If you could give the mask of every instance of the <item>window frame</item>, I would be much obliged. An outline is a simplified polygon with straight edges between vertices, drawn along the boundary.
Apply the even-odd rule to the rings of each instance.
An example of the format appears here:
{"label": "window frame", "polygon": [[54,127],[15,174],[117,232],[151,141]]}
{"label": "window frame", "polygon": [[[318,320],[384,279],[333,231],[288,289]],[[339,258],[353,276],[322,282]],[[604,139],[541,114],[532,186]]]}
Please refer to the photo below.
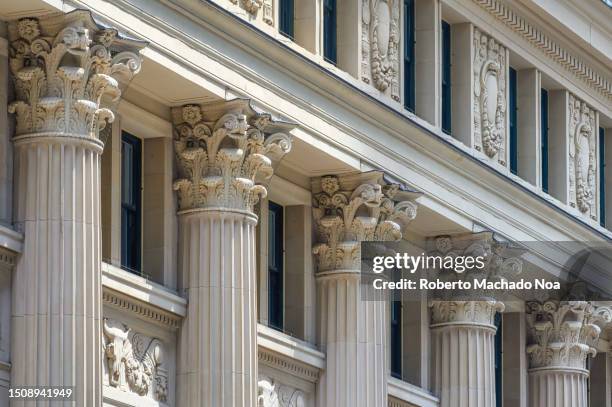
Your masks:
{"label": "window frame", "polygon": [[549,193],[549,153],[548,149],[549,143],[549,103],[548,90],[541,88],[540,93],[540,114],[541,136],[540,134],[541,142],[541,186],[544,193]]}
{"label": "window frame", "polygon": [[605,170],[606,166],[605,149],[606,149],[605,142],[605,130],[603,127],[599,127],[598,139],[599,159],[599,195],[600,217],[599,222],[601,227],[606,227],[606,183]]}
{"label": "window frame", "polygon": [[295,0],[279,0],[279,32],[283,35],[293,40],[295,35]]}
{"label": "window frame", "polygon": [[[142,218],[143,214],[142,207],[143,163],[142,155],[143,151],[143,140],[124,130],[121,130],[121,156],[120,160],[121,172],[120,200],[121,216],[121,238],[120,242],[121,260],[121,268],[130,272],[137,274],[142,274],[142,245],[143,241],[142,230]],[[129,145],[133,149],[132,158],[132,183],[130,192],[132,203],[126,202],[124,194],[125,190],[125,145]],[[133,235],[127,230],[126,217],[126,212],[130,213],[134,218]],[[130,254],[136,257],[132,260]]]}
{"label": "window frame", "polygon": [[402,362],[403,352],[402,345],[403,347],[402,334],[402,301],[392,299],[390,303],[390,354],[391,356],[390,371],[391,376],[402,380]]}
{"label": "window frame", "polygon": [[337,0],[323,0],[323,56],[326,61],[337,66]]}
{"label": "window frame", "polygon": [[[268,201],[268,260],[267,264],[268,280],[268,326],[280,331],[284,330],[285,301],[284,296],[284,282],[285,278],[284,274],[285,270],[284,263],[285,243],[284,239],[285,235],[284,226],[284,207],[281,205],[272,201]],[[272,220],[272,214],[274,214],[274,220]]]}
{"label": "window frame", "polygon": [[451,135],[452,129],[452,71],[451,50],[452,46],[451,41],[451,27],[449,23],[441,19],[442,58],[441,59],[442,64],[441,87],[442,96],[441,105],[441,111],[442,115],[441,122],[441,128],[444,133]]}
{"label": "window frame", "polygon": [[404,86],[404,108],[410,112],[415,113],[415,108],[416,104],[415,97],[415,0],[403,0],[403,43],[404,41],[403,52]]}

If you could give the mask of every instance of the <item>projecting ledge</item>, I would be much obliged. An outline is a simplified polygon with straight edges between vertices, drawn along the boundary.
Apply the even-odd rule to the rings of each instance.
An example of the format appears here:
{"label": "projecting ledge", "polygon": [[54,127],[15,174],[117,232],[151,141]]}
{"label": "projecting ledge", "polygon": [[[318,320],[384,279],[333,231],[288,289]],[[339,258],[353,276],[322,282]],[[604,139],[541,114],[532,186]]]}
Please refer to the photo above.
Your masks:
{"label": "projecting ledge", "polygon": [[388,381],[389,407],[405,407],[409,406],[430,407],[439,407],[439,399],[432,395],[427,391],[419,387],[395,378],[389,376]]}

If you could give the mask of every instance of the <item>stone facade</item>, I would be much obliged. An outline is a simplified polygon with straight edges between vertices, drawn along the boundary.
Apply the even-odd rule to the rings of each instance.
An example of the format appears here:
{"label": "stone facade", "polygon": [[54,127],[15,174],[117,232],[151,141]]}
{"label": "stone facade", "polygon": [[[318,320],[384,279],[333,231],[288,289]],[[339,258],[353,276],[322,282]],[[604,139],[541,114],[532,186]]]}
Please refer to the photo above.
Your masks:
{"label": "stone facade", "polygon": [[[293,1],[292,39],[279,31],[287,2],[276,0],[216,0],[204,2],[67,1],[60,11],[49,0],[7,1],[0,6],[0,407],[44,406],[48,401],[13,398],[15,390],[28,387],[68,387],[74,390],[69,406],[388,407],[559,407],[612,407],[612,314],[609,257],[597,257],[596,273],[585,275],[600,297],[560,299],[552,297],[523,299],[511,293],[500,300],[487,290],[464,292],[464,299],[425,295],[393,303],[382,290],[370,299],[362,289],[361,242],[402,242],[413,252],[452,257],[483,256],[484,268],[464,274],[456,269],[436,269],[436,277],[447,282],[478,277],[501,283],[535,274],[573,282],[563,263],[576,266],[565,242],[604,245],[612,238],[605,212],[612,213],[612,140],[612,85],[605,13],[612,13],[602,1],[577,4],[470,0],[462,3],[430,0]],[[530,250],[519,242],[555,242],[549,252]],[[323,48],[336,45],[337,61],[325,60]],[[325,16],[336,15],[332,42],[325,21]],[[445,113],[452,116],[450,135],[440,127]],[[409,86],[414,93],[415,107],[405,106]],[[406,43],[406,28],[414,26],[413,43]],[[140,262],[126,264],[126,255],[136,253]]]}

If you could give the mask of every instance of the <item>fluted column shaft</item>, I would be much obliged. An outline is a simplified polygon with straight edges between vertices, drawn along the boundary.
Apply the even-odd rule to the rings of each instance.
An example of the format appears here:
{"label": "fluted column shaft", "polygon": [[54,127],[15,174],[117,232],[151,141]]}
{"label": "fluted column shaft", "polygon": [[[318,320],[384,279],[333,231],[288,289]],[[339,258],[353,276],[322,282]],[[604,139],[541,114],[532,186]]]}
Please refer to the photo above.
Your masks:
{"label": "fluted column shaft", "polygon": [[[55,140],[38,141],[34,139],[17,141],[15,147],[16,183],[16,222],[24,234],[24,250],[15,268],[13,284],[11,386],[76,386],[76,406],[101,406],[101,346],[100,205],[100,163],[101,143]],[[12,401],[12,406],[31,405],[20,401]]]}
{"label": "fluted column shaft", "polygon": [[319,406],[341,406],[382,407],[387,405],[387,375],[388,371],[386,358],[387,340],[387,303],[381,299],[361,298],[360,275],[358,270],[336,270],[317,277],[317,297],[319,337],[318,343],[327,356],[325,370],[320,378],[317,394]]}
{"label": "fluted column shaft", "polygon": [[432,384],[434,392],[440,399],[440,407],[492,407],[496,406],[494,359],[494,339],[496,331],[493,319],[497,311],[503,310],[503,304],[493,301],[433,301],[432,305],[432,319],[431,328],[433,363],[432,368]]}
{"label": "fluted column shaft", "polygon": [[529,394],[530,406],[535,407],[588,407],[588,371],[584,370],[558,369],[538,369],[529,371]]}
{"label": "fluted column shaft", "polygon": [[189,305],[188,312],[179,335],[179,359],[177,400],[179,406],[255,406],[257,394],[257,351],[256,346],[257,328],[256,295],[255,228],[257,221],[255,215],[238,212],[211,210],[186,213],[180,216],[180,268]]}
{"label": "fluted column shaft", "polygon": [[[10,66],[15,89],[15,101],[9,105],[9,111],[16,114],[14,142],[15,150],[15,225],[24,235],[24,248],[14,270],[12,303],[11,384],[12,388],[52,386],[74,387],[73,401],[60,400],[57,404],[84,407],[99,407],[102,403],[101,261],[100,216],[100,156],[104,148],[98,134],[115,116],[101,100],[120,98],[119,77],[128,81],[140,68],[137,41],[117,46],[120,39],[116,30],[98,26],[87,11],[77,10],[71,13],[38,19],[24,18],[10,24],[11,53]],[[11,406],[48,405],[48,401],[11,399]]]}

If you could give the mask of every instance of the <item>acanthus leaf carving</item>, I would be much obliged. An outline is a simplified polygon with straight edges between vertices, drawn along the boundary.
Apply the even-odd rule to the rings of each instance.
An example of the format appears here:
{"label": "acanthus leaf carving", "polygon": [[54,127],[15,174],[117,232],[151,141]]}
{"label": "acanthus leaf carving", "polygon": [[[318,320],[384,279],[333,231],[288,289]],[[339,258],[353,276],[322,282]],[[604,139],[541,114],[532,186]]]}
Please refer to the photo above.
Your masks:
{"label": "acanthus leaf carving", "polygon": [[64,134],[74,137],[97,139],[100,131],[115,118],[113,113],[105,104],[120,97],[119,81],[128,81],[140,70],[141,59],[137,52],[146,44],[120,38],[116,30],[99,26],[93,20],[89,12],[77,10],[67,14],[38,19],[25,18],[10,24],[10,68],[14,82],[16,99],[9,107],[9,112],[17,114],[16,135],[55,135]]}
{"label": "acanthus leaf carving", "polygon": [[400,101],[399,88],[399,45],[400,35],[399,30],[400,0],[362,0],[362,36],[361,40],[362,58],[361,64],[362,68],[362,81],[370,83],[380,91],[390,95],[396,101]]}
{"label": "acanthus leaf carving", "polygon": [[431,325],[435,327],[448,324],[459,323],[488,325],[491,329],[495,329],[494,322],[495,314],[504,311],[505,307],[502,302],[492,299],[482,300],[458,300],[446,301],[434,300],[429,303],[431,310]]}
{"label": "acanthus leaf carving", "polygon": [[144,397],[148,397],[163,402],[167,402],[168,390],[168,373],[164,362],[163,344],[159,339],[151,338],[139,333],[134,332],[121,322],[105,318],[103,325],[103,337],[105,360],[107,366],[109,385],[126,391],[130,391]]}
{"label": "acanthus leaf carving", "polygon": [[597,210],[595,202],[597,184],[596,177],[597,162],[596,149],[596,136],[595,111],[583,102],[570,93],[569,98],[569,127],[568,131],[569,145],[569,179],[570,205],[577,208],[581,213],[594,219],[597,219]]}
{"label": "acanthus leaf carving", "polygon": [[473,68],[474,104],[473,108],[474,124],[474,148],[485,153],[490,159],[495,159],[502,165],[506,165],[505,153],[507,140],[506,133],[506,94],[507,72],[506,48],[500,44],[493,38],[474,27],[473,39],[474,55]]}
{"label": "acanthus leaf carving", "polygon": [[612,318],[609,307],[598,307],[587,301],[573,301],[561,302],[553,300],[544,302],[531,301],[526,304],[526,310],[528,333],[528,343],[527,350],[531,369],[548,368],[569,368],[580,369],[586,372],[586,361],[589,356],[595,356],[597,343],[601,330],[599,323],[609,324]]}
{"label": "acanthus leaf carving", "polygon": [[374,171],[363,175],[333,176],[325,176],[315,181],[316,185],[314,196],[313,215],[316,226],[318,242],[313,248],[313,253],[317,256],[319,272],[346,269],[358,269],[360,258],[360,241],[396,241],[402,238],[402,228],[416,217],[417,206],[410,195],[399,191],[398,184],[389,184],[385,181],[381,172]]}
{"label": "acanthus leaf carving", "polygon": [[187,210],[209,208],[221,208],[251,211],[260,198],[266,196],[266,188],[258,182],[268,180],[273,174],[273,163],[280,160],[291,148],[291,139],[287,133],[293,126],[272,121],[270,115],[257,113],[251,109],[247,100],[238,99],[233,101],[204,105],[188,105],[173,109],[174,123],[174,142],[179,170],[179,178],[175,180],[173,188],[177,191],[180,210]]}

